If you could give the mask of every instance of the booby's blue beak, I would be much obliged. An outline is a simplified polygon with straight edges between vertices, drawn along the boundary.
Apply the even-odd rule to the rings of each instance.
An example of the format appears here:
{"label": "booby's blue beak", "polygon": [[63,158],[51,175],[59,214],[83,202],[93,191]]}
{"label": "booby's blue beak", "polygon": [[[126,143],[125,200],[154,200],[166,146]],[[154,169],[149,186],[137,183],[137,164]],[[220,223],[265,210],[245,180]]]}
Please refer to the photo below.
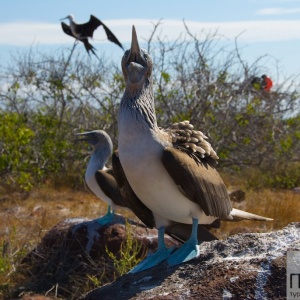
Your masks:
{"label": "booby's blue beak", "polygon": [[143,76],[146,70],[147,63],[144,57],[143,51],[140,47],[138,41],[136,31],[134,26],[133,24],[132,31],[132,38],[131,47],[129,51],[129,53],[126,60],[126,66],[128,75],[130,82],[135,83],[139,82]]}
{"label": "booby's blue beak", "polygon": [[140,58],[140,49],[139,45],[135,28],[135,27],[133,24],[132,31],[132,38],[130,52],[127,59],[127,63],[128,61],[129,63],[133,61],[137,63]]}

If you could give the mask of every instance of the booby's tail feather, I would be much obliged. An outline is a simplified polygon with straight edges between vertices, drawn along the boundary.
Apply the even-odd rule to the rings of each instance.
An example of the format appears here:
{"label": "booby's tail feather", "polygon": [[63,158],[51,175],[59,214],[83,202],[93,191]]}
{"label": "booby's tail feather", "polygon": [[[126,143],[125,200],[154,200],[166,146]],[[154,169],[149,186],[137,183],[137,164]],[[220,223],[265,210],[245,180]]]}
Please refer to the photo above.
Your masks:
{"label": "booby's tail feather", "polygon": [[232,216],[232,221],[250,220],[259,221],[271,221],[274,219],[261,216],[254,214],[241,210],[233,208],[230,214],[231,218]]}

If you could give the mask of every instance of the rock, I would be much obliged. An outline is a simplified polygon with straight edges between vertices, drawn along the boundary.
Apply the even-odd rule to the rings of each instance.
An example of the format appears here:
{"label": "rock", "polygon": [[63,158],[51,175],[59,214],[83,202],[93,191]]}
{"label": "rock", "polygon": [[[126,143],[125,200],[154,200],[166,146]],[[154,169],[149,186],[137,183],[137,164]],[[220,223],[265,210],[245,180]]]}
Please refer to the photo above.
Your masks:
{"label": "rock", "polygon": [[153,299],[157,300],[164,299],[259,299],[286,299],[286,250],[300,251],[300,223],[293,223],[281,230],[269,233],[247,233],[234,235],[223,241],[203,242],[200,247],[201,255],[192,261],[173,267],[168,266],[165,262],[155,267],[136,274],[126,274],[110,284],[94,290],[81,297],[80,300],[105,300],[116,299],[120,300],[137,299]]}
{"label": "rock", "polygon": [[24,300],[53,300],[53,298],[50,298],[42,295],[38,295],[32,294],[34,295],[28,294],[24,294],[21,299]]}
{"label": "rock", "polygon": [[234,227],[231,231],[230,229],[229,236],[230,236],[241,233],[248,233],[255,232],[255,229],[251,228],[251,229],[247,227],[238,226]]}
{"label": "rock", "polygon": [[[30,278],[30,282],[23,285],[16,293],[31,291],[38,293],[44,293],[52,289],[57,286],[57,293],[64,298],[73,297],[79,291],[75,284],[69,282],[83,283],[87,281],[88,276],[95,276],[105,274],[105,278],[100,280],[103,283],[112,282],[115,277],[115,270],[113,266],[113,261],[108,257],[107,249],[112,253],[118,257],[121,246],[126,239],[125,217],[115,214],[114,218],[112,222],[103,226],[99,224],[96,220],[91,220],[79,218],[68,219],[59,223],[50,230],[44,237],[39,245],[24,258],[19,271]],[[132,235],[133,239],[142,245],[138,255],[143,256],[148,250],[154,252],[157,247],[157,229],[148,229],[142,224],[127,220],[131,227]],[[166,236],[165,241],[168,247],[175,246],[179,246],[179,243],[170,237]],[[77,297],[83,293],[81,292]]]}

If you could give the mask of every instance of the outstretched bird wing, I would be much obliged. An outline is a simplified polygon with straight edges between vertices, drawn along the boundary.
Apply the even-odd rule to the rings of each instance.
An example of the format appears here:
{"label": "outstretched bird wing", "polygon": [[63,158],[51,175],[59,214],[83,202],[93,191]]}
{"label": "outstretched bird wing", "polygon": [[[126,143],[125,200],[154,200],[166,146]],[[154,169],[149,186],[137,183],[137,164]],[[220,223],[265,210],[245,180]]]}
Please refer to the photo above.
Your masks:
{"label": "outstretched bird wing", "polygon": [[76,29],[79,33],[80,31],[80,36],[84,38],[85,37],[91,37],[92,39],[94,31],[100,26],[102,25],[106,33],[108,40],[116,44],[124,50],[123,46],[122,45],[116,37],[106,25],[101,21],[97,18],[91,14],[90,19],[87,23],[82,24],[78,24],[76,25]]}
{"label": "outstretched bird wing", "polygon": [[76,32],[80,33],[80,36],[84,38],[85,36],[85,38],[89,37],[92,38],[93,36],[94,31],[101,25],[102,25],[102,22],[98,19],[92,15],[91,15],[89,21],[85,23],[81,24],[76,24]]}
{"label": "outstretched bird wing", "polygon": [[116,37],[110,30],[103,22],[101,22],[106,33],[108,40],[116,44],[124,50],[123,46],[122,45]]}
{"label": "outstretched bird wing", "polygon": [[70,26],[63,22],[61,22],[61,25],[63,30],[66,34],[71,36],[75,38],[75,37],[72,32],[70,28]]}

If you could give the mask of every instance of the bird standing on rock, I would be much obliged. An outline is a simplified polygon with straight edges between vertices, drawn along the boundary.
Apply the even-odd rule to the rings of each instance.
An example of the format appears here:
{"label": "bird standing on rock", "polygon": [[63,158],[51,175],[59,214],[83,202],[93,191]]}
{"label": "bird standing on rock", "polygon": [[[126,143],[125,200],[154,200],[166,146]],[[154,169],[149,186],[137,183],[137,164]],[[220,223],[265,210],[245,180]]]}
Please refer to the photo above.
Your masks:
{"label": "bird standing on rock", "polygon": [[[271,219],[232,208],[226,187],[215,167],[218,156],[203,133],[194,129],[193,125],[186,121],[175,124],[168,128],[162,129],[157,126],[153,93],[152,72],[152,59],[146,51],[140,48],[134,26],[133,25],[131,49],[126,51],[122,59],[122,69],[126,86],[120,105],[118,120],[119,137],[118,142],[118,148],[120,161],[128,182],[136,195],[145,206],[152,211],[158,233],[159,244],[157,252],[149,256],[134,268],[131,272],[138,272],[156,265],[165,260],[172,266],[189,260],[199,255],[199,249],[197,237],[198,224],[212,224],[216,219],[229,220],[252,220],[267,221]],[[163,238],[165,229],[172,222],[192,224],[191,237],[178,249],[174,251],[165,247]]]}
{"label": "bird standing on rock", "polygon": [[96,130],[92,131],[86,132],[76,134],[77,138],[75,141],[85,141],[94,146],[85,174],[85,179],[86,183],[93,193],[108,204],[108,209],[106,215],[97,219],[97,222],[102,225],[106,224],[111,222],[114,216],[114,212],[117,207],[124,207],[126,206],[120,192],[111,169],[106,168],[105,164],[106,164],[113,151],[113,145],[110,137],[104,130]]}

